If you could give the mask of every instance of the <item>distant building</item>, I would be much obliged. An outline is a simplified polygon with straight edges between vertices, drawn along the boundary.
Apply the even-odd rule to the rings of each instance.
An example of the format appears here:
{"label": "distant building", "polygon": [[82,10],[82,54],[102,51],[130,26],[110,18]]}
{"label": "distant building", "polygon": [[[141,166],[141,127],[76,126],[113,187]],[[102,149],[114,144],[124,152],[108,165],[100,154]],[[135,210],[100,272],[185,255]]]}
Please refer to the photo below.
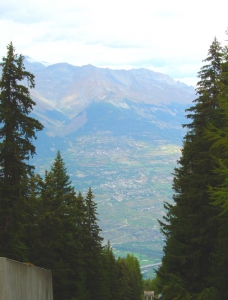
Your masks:
{"label": "distant building", "polygon": [[155,299],[154,296],[154,291],[144,291],[144,299],[147,300],[151,300]]}

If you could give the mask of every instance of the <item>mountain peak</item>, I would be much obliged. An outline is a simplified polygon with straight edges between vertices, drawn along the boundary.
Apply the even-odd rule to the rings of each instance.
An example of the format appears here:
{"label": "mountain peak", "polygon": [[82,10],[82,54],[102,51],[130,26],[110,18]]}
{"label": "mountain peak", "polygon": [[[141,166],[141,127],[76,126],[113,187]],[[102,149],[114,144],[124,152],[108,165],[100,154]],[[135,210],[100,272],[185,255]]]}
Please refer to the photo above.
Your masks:
{"label": "mountain peak", "polygon": [[41,64],[46,67],[50,65],[51,65],[53,64],[43,61],[39,61],[33,58],[26,55],[24,57],[27,62],[34,64]]}

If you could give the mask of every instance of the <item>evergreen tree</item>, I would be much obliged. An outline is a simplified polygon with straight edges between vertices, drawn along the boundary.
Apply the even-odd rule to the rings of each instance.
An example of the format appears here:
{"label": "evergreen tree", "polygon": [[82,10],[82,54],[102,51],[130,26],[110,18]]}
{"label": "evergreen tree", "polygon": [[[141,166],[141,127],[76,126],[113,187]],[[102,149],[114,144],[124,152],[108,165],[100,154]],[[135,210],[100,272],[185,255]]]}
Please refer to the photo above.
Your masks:
{"label": "evergreen tree", "polygon": [[215,176],[220,178],[221,183],[217,186],[210,186],[210,193],[211,197],[214,202],[214,205],[219,205],[224,211],[224,212],[228,210],[227,191],[228,193],[228,153],[227,149],[228,135],[228,49],[226,46],[224,50],[225,54],[225,60],[222,66],[221,80],[219,81],[220,91],[218,98],[219,102],[218,118],[221,120],[222,126],[217,126],[212,123],[210,123],[205,131],[206,138],[208,138],[212,143],[210,150],[211,157],[213,161],[214,165],[214,172]]}
{"label": "evergreen tree", "polygon": [[142,276],[139,264],[138,259],[132,255],[128,254],[126,258],[120,258],[120,257],[116,260],[113,253],[109,241],[108,244],[104,247],[102,255],[103,257],[103,267],[105,270],[105,279],[102,283],[107,287],[108,293],[105,290],[106,299],[115,300],[122,300],[126,299],[133,300],[141,300],[143,292],[143,285]]}
{"label": "evergreen tree", "polygon": [[[86,295],[85,276],[83,258],[83,244],[81,232],[83,229],[78,226],[85,220],[82,220],[81,214],[78,210],[78,199],[72,186],[63,161],[59,151],[53,163],[50,172],[46,171],[44,180],[39,182],[41,191],[37,201],[39,206],[37,210],[38,214],[37,221],[37,227],[35,239],[31,239],[30,250],[30,261],[38,266],[52,270],[53,278],[53,287],[54,297],[56,300],[81,299],[86,299]],[[80,197],[79,202],[82,201]]]}
{"label": "evergreen tree", "polygon": [[218,296],[214,299],[216,299],[220,300],[227,299],[228,295],[227,287],[228,269],[228,255],[227,251],[228,247],[228,214],[226,211],[224,214],[220,215],[219,220],[219,232],[218,237],[212,257],[211,262],[212,276],[212,285],[217,291]]}
{"label": "evergreen tree", "polygon": [[[30,97],[29,88],[34,88],[34,75],[26,71],[23,64],[23,56],[15,54],[15,50],[11,42],[7,47],[7,56],[3,57],[2,68],[2,76],[0,82],[0,208],[0,256],[4,256],[9,258],[23,261],[27,260],[27,254],[26,247],[23,241],[25,218],[27,190],[27,180],[33,169],[28,163],[29,158],[35,154],[35,146],[31,143],[36,137],[36,131],[42,130],[43,126],[36,120],[28,116],[35,104]],[[22,84],[27,79],[27,86]]]}
{"label": "evergreen tree", "polygon": [[219,127],[212,124],[209,124],[206,131],[206,137],[213,143],[210,149],[211,157],[214,163],[214,176],[220,179],[219,185],[214,185],[209,187],[209,191],[213,204],[220,207],[222,212],[219,216],[219,233],[212,259],[212,281],[218,292],[217,299],[226,299],[228,296],[227,287],[228,265],[228,255],[227,251],[228,245],[228,203],[227,199],[228,189],[228,152],[227,148],[228,136],[228,50],[226,46],[225,51],[225,60],[222,66],[222,70],[220,86],[219,103],[219,117],[223,122],[223,126]]}
{"label": "evergreen tree", "polygon": [[89,188],[85,199],[86,213],[86,217],[84,225],[85,225],[85,232],[86,230],[90,237],[91,246],[94,250],[96,248],[101,249],[101,244],[103,240],[104,239],[100,236],[101,228],[100,230],[98,223],[97,225],[98,220],[97,215],[98,215],[97,210],[97,205],[93,199],[95,198],[95,197],[91,188]]}
{"label": "evergreen tree", "polygon": [[205,136],[205,128],[209,123],[218,127],[222,126],[222,121],[218,116],[218,109],[219,105],[218,98],[220,87],[219,83],[221,74],[221,68],[223,61],[223,51],[218,41],[214,39],[205,61],[207,64],[203,67],[199,73],[200,80],[197,89],[198,97],[195,101],[196,104],[187,110],[187,118],[192,121],[184,127],[189,128],[184,140],[181,159],[178,162],[179,166],[174,171],[174,178],[173,185],[174,193],[174,204],[164,204],[167,211],[164,223],[160,221],[161,229],[166,238],[162,266],[157,273],[162,282],[163,286],[171,286],[172,291],[172,285],[181,282],[180,293],[186,293],[185,290],[192,293],[196,293],[201,291],[210,285],[211,266],[209,262],[216,243],[218,232],[218,223],[217,218],[218,212],[218,208],[212,206],[208,190],[208,185],[218,185],[219,179],[214,176],[213,169],[213,165],[209,151],[211,143]]}
{"label": "evergreen tree", "polygon": [[108,288],[104,285],[105,279],[105,271],[103,266],[103,262],[102,251],[103,250],[102,243],[103,239],[100,235],[101,228],[99,228],[97,214],[97,205],[93,199],[95,198],[91,188],[89,188],[87,194],[85,198],[86,212],[86,216],[83,228],[84,236],[84,257],[86,276],[86,284],[90,299],[98,300],[107,299],[108,295]]}
{"label": "evergreen tree", "polygon": [[103,264],[105,272],[105,279],[104,283],[106,286],[108,291],[107,300],[120,300],[120,298],[118,290],[119,287],[118,282],[118,266],[111,247],[110,242],[108,242],[108,244],[104,247],[102,255],[103,257]]}
{"label": "evergreen tree", "polygon": [[131,298],[132,292],[130,278],[130,271],[127,265],[126,260],[125,258],[121,258],[119,257],[117,261],[118,271],[118,288],[119,300],[127,300]]}
{"label": "evergreen tree", "polygon": [[126,263],[128,267],[130,274],[130,279],[131,295],[129,295],[129,299],[134,300],[140,300],[142,296],[143,292],[143,287],[142,276],[139,263],[137,258],[132,255],[128,254],[126,258]]}
{"label": "evergreen tree", "polygon": [[[28,184],[28,188],[29,192],[28,195],[28,200],[26,204],[27,209],[26,210],[26,216],[25,235],[24,242],[28,249],[28,259],[31,263],[35,261],[35,257],[37,250],[36,246],[39,235],[39,220],[40,216],[42,213],[42,206],[41,197],[40,197],[43,184],[43,181],[40,175],[37,174],[35,175],[30,176]],[[31,253],[32,251],[33,255],[31,257]],[[36,254],[39,255],[39,252]]]}

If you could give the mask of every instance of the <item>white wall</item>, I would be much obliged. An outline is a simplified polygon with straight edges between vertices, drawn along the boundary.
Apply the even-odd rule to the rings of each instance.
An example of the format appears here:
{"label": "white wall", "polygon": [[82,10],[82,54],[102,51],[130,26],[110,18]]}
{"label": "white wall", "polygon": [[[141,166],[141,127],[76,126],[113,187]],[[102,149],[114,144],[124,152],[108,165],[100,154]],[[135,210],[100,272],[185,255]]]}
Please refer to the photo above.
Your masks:
{"label": "white wall", "polygon": [[0,299],[3,300],[53,300],[52,281],[52,275],[50,271],[40,268],[22,263],[12,260],[6,258],[0,257]]}

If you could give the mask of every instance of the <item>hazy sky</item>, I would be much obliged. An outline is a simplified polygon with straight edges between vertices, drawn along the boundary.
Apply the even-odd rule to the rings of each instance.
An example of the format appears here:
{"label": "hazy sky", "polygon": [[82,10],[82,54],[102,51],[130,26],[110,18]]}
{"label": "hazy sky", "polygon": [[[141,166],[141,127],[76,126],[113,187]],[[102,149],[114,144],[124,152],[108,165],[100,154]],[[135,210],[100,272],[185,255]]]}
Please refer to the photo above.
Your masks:
{"label": "hazy sky", "polygon": [[6,54],[6,46],[11,40],[16,48],[17,53],[30,56],[35,59],[52,63],[65,62],[78,66],[92,64],[98,67],[106,67],[118,69],[147,68],[167,74],[176,79],[194,85],[197,80],[197,73],[202,65],[202,61],[207,55],[208,49],[215,36],[223,45],[228,38],[225,32],[228,27],[228,1],[224,0],[156,0],[25,0],[1,0],[0,5],[0,58]]}

